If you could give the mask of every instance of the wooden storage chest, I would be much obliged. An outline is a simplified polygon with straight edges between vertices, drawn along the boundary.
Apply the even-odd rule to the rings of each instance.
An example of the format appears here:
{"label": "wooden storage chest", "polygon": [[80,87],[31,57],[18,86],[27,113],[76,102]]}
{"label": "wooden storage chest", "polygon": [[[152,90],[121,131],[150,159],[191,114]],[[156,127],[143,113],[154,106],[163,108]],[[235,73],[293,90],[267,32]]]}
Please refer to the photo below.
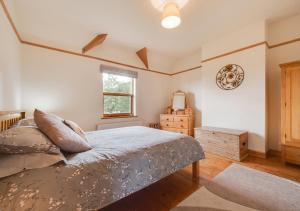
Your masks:
{"label": "wooden storage chest", "polygon": [[208,127],[202,127],[200,128],[195,128],[195,137],[201,144],[205,152],[208,152],[222,156],[235,160],[240,161],[248,156],[248,132],[246,131],[235,130],[222,128]]}

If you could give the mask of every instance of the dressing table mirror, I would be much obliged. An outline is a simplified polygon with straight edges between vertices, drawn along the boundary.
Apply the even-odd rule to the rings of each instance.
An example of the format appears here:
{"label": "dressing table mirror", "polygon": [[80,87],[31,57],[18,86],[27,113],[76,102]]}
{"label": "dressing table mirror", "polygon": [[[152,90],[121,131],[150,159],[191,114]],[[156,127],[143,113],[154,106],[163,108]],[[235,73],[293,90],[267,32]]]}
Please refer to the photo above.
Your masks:
{"label": "dressing table mirror", "polygon": [[175,112],[179,110],[184,110],[186,107],[186,97],[184,92],[176,92],[173,94],[172,107],[172,108]]}
{"label": "dressing table mirror", "polygon": [[193,136],[194,120],[193,110],[189,107],[187,102],[188,102],[185,92],[179,91],[175,92],[174,92],[172,97],[171,104],[167,109],[165,114],[161,114],[160,117],[160,128],[163,130],[172,131],[170,132],[175,132],[188,135]]}

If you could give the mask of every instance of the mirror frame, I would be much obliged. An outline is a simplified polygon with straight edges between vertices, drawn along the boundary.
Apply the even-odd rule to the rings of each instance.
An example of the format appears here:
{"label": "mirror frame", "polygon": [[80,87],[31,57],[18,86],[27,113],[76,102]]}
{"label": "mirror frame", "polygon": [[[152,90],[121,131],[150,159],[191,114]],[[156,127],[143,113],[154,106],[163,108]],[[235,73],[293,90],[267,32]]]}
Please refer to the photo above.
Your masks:
{"label": "mirror frame", "polygon": [[[179,90],[175,92],[174,92],[172,96],[172,108],[175,112],[177,111],[183,110],[187,108],[187,97],[185,92]],[[174,104],[174,99],[177,94],[184,95],[184,108],[176,110],[176,111],[175,110],[173,106]]]}

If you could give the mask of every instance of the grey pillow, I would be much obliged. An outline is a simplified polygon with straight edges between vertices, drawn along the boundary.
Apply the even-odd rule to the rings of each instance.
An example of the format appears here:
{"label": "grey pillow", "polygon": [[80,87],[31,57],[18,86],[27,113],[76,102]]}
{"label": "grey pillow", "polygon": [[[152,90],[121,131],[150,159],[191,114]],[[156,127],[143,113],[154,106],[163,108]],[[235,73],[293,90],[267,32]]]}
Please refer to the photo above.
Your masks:
{"label": "grey pillow", "polygon": [[37,127],[32,127],[28,126],[26,127],[18,127],[12,128],[1,133],[0,134],[0,153],[5,154],[10,154],[31,153],[35,153],[42,152],[52,154],[60,154],[60,149],[49,140],[48,137],[43,134]]}
{"label": "grey pillow", "polygon": [[77,123],[74,122],[70,120],[64,120],[63,122],[76,133],[80,136],[86,141],[87,141],[87,139],[84,132]]}
{"label": "grey pillow", "polygon": [[49,114],[36,109],[34,112],[34,119],[39,129],[49,137],[51,141],[61,149],[66,152],[74,153],[83,152],[91,149],[91,148],[85,140],[76,133],[73,130],[63,123],[62,119],[52,114]]}
{"label": "grey pillow", "polygon": [[61,154],[63,153],[56,154],[34,153],[29,153],[27,154],[3,155],[0,155],[0,178],[12,175],[26,170],[47,167],[59,162],[62,161],[66,162],[65,157]]}

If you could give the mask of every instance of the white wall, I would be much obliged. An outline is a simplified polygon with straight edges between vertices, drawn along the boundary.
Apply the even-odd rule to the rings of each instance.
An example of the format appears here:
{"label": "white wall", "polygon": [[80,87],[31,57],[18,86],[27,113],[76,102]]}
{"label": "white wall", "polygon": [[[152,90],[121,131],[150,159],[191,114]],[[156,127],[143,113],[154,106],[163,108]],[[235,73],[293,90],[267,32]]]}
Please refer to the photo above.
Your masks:
{"label": "white wall", "polygon": [[[74,120],[86,130],[94,130],[97,123],[110,120],[101,120],[100,117],[103,111],[102,98],[102,81],[99,67],[102,62],[85,58],[23,45],[22,48],[22,107],[31,113],[35,107],[61,115],[64,118]],[[169,77],[150,72],[134,70],[138,71],[139,75],[137,81],[137,116],[146,124],[150,122],[158,122],[160,114],[168,104],[169,96]],[[115,55],[119,55],[123,52],[123,57],[129,59],[132,52],[128,52],[123,49],[118,49]],[[130,63],[134,65],[138,63],[138,59],[135,57]]]}
{"label": "white wall", "polygon": [[[201,80],[202,76],[201,67],[192,71],[187,72],[172,76],[170,79],[171,81],[171,93],[175,92],[179,90],[183,91],[187,93],[188,103],[190,107],[194,109],[195,115],[195,126],[200,128],[202,121],[202,115],[201,110],[202,106],[202,97],[201,93],[202,89],[202,82]],[[187,69],[191,67],[198,66],[201,64],[201,50],[186,58],[181,59],[174,64],[173,68],[173,72],[180,70]]]}
{"label": "white wall", "polygon": [[[266,81],[266,46],[262,45],[255,48],[233,54],[214,60],[203,63],[201,70],[197,69],[193,71],[173,76],[171,82],[173,91],[179,89],[188,92],[195,104],[194,107],[196,111],[196,126],[210,126],[249,130],[249,149],[261,152],[265,152],[267,143],[266,124],[266,95],[265,91]],[[187,66],[191,63],[196,62],[197,58],[203,60],[230,51],[256,43],[264,41],[266,35],[264,22],[258,22],[233,33],[226,35],[219,39],[203,45],[201,55],[198,53],[177,63],[178,67]],[[219,69],[224,66],[232,63],[241,65],[245,72],[245,79],[241,86],[234,90],[230,91],[224,91],[217,87],[215,80],[216,74]],[[175,66],[174,69],[179,68]]]}
{"label": "white wall", "polygon": [[[280,71],[279,64],[296,60],[300,60],[300,41],[272,49],[266,52],[266,46],[260,46],[211,61],[203,63],[203,67],[192,71],[170,77],[143,71],[139,71],[139,78],[137,82],[137,113],[139,117],[145,124],[158,121],[159,115],[170,102],[170,94],[177,90],[187,91],[190,104],[195,110],[196,120],[195,126],[205,125],[243,129],[250,131],[249,144],[250,149],[262,152],[266,151],[268,142],[271,149],[280,150]],[[21,47],[3,11],[0,11],[0,110],[23,109],[31,111],[36,107],[58,114],[78,122],[84,129],[93,130],[98,122],[122,121],[120,120],[101,120],[102,109],[102,82],[99,67],[102,62],[23,45]],[[173,64],[174,58],[169,58],[156,52],[149,52],[149,58],[150,68],[172,72],[200,65],[202,60],[233,50],[263,41],[267,38],[270,45],[300,37],[300,15],[269,24],[267,31],[265,21],[258,22],[217,39],[203,45],[199,51]],[[222,91],[215,85],[215,75],[220,68],[229,63],[235,63],[241,65],[245,71],[245,80],[240,87],[232,91]],[[139,66],[144,66],[137,58],[135,54],[136,49],[129,49],[123,46],[113,46],[108,43],[104,44],[89,53],[93,55]],[[14,13],[12,2],[7,2],[10,11]],[[22,82],[20,90],[20,76],[22,72]],[[266,84],[268,93],[264,93]],[[267,74],[268,83],[266,83],[266,72]]]}
{"label": "white wall", "polygon": [[12,110],[20,108],[20,68],[21,70],[20,61],[20,44],[17,39],[1,7],[0,12],[0,110]]}
{"label": "white wall", "polygon": [[[269,101],[269,116],[268,120],[269,124],[268,130],[269,136],[269,145],[271,149],[280,150],[280,69],[279,64],[293,61],[300,60],[300,42],[296,42],[290,44],[270,49],[268,53],[268,65],[269,81],[268,85]],[[300,37],[300,15],[296,15],[285,19],[278,22],[273,23],[268,26],[268,41],[271,45],[290,40],[295,39]]]}
{"label": "white wall", "polygon": [[[202,97],[203,125],[246,130],[249,132],[249,149],[261,152],[265,152],[266,144],[266,121],[265,116],[266,112],[265,75],[265,50],[266,46],[260,46],[255,48],[215,60],[210,62],[204,63],[203,70]],[[219,69],[224,66],[231,63],[240,65],[244,69],[245,77],[243,82],[240,87],[230,91],[223,90],[217,87],[215,80],[216,75]]]}

